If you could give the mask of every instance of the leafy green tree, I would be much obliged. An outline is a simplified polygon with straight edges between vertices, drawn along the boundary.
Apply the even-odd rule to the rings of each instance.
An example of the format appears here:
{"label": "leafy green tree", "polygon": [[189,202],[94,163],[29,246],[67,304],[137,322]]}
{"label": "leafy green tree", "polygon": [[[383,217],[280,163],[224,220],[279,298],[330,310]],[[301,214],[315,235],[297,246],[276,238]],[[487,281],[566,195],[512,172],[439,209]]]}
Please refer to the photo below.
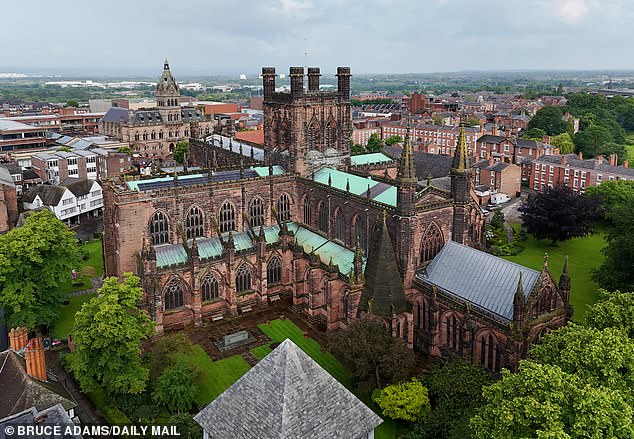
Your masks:
{"label": "leafy green tree", "polygon": [[372,398],[382,410],[382,414],[392,419],[402,420],[412,422],[417,421],[428,415],[431,410],[428,394],[428,390],[424,387],[420,381],[416,379],[412,379],[411,381],[390,385],[381,390],[377,389],[373,392]]}
{"label": "leafy green tree", "polygon": [[529,122],[527,127],[528,129],[537,128],[544,130],[549,135],[557,135],[566,131],[566,123],[563,119],[564,112],[562,107],[558,106],[546,106],[537,111],[535,115]]}
{"label": "leafy green tree", "polygon": [[586,193],[588,196],[598,198],[604,210],[606,219],[611,219],[613,209],[626,203],[634,203],[634,180],[609,180],[603,182],[598,186],[591,186],[586,189]]}
{"label": "leafy green tree", "polygon": [[604,290],[600,290],[600,300],[591,306],[590,306],[585,318],[587,324],[592,327],[600,329],[613,328],[623,331],[630,339],[634,339],[634,292],[622,293],[618,291],[614,292],[609,292]]}
{"label": "leafy green tree", "polygon": [[551,138],[550,144],[558,148],[560,153],[561,154],[565,154],[574,153],[574,144],[572,139],[569,134],[566,132],[552,137]]}
{"label": "leafy green tree", "polygon": [[152,347],[148,357],[150,368],[150,377],[152,381],[156,380],[163,372],[165,368],[175,364],[181,358],[185,357],[191,353],[193,345],[191,341],[187,335],[181,332],[174,332],[160,337]]}
{"label": "leafy green tree", "polygon": [[364,149],[362,145],[357,144],[353,144],[351,147],[351,152],[354,154],[359,154],[364,152]]}
{"label": "leafy green tree", "polygon": [[391,337],[382,323],[368,320],[357,320],[350,324],[346,331],[340,331],[329,334],[328,345],[331,352],[345,363],[351,372],[352,377],[359,389],[369,391],[390,384],[396,383],[409,377],[409,371],[415,362],[415,357],[412,351],[404,344],[402,340]]}
{"label": "leafy green tree", "polygon": [[529,195],[518,209],[525,229],[537,239],[550,239],[553,246],[559,241],[565,241],[572,238],[586,236],[594,231],[593,221],[599,216],[599,200],[575,192],[570,188],[563,186],[554,188],[548,188],[543,192]]}
{"label": "leafy green tree", "polygon": [[125,153],[131,155],[132,155],[132,151],[131,148],[126,146],[127,147],[121,147],[117,149],[117,152],[121,153]]}
{"label": "leafy green tree", "polygon": [[175,414],[170,417],[166,425],[176,426],[176,430],[179,434],[179,439],[199,439],[203,437],[203,433],[202,429],[198,423],[194,420],[192,416],[187,413],[182,413],[178,414]]}
{"label": "leafy green tree", "polygon": [[71,99],[72,100],[68,100],[65,106],[68,107],[72,107],[76,108],[79,107],[79,103],[77,100]]}
{"label": "leafy green tree", "polygon": [[444,120],[442,116],[438,114],[433,114],[435,115],[432,115],[433,124],[436,125],[443,125],[443,120]]}
{"label": "leafy green tree", "polygon": [[58,148],[55,150],[58,152],[69,152],[73,151],[68,147],[66,146],[62,146]]}
{"label": "leafy green tree", "polygon": [[9,327],[24,326],[32,330],[40,326],[49,326],[56,320],[60,306],[66,297],[66,293],[61,286],[64,279],[70,279],[72,270],[79,268],[80,260],[78,244],[73,232],[49,210],[38,211],[28,214],[24,226],[13,229],[4,235],[0,235],[0,305],[7,314]]}
{"label": "leafy green tree", "polygon": [[371,152],[378,152],[382,151],[383,147],[383,143],[379,137],[376,133],[373,133],[368,140],[366,149]]}
{"label": "leafy green tree", "polygon": [[603,288],[610,291],[634,291],[634,271],[632,268],[632,261],[634,261],[634,227],[632,227],[632,218],[634,218],[634,203],[630,202],[626,202],[613,208],[610,214],[611,222],[610,228],[606,237],[607,245],[602,251],[605,257],[601,266],[593,274],[592,279],[596,282]]}
{"label": "leafy green tree", "polygon": [[493,216],[490,223],[491,227],[496,228],[494,229],[504,228],[505,218],[504,214],[501,209],[495,209],[493,212]]}
{"label": "leafy green tree", "polygon": [[574,141],[577,151],[581,151],[585,156],[592,157],[598,155],[604,145],[613,142],[614,138],[607,128],[600,126],[591,126],[577,133],[574,138]]}
{"label": "leafy green tree", "polygon": [[559,366],[523,361],[520,365],[519,372],[514,374],[505,369],[502,372],[502,379],[482,390],[485,404],[471,422],[475,437],[481,439],[550,438],[554,439],[579,438],[634,438],[634,410],[624,399],[619,391],[586,383],[577,375],[565,373]]}
{"label": "leafy green tree", "polygon": [[531,128],[529,129],[528,129],[523,132],[521,137],[527,139],[531,139],[541,141],[546,134],[546,133],[543,129],[539,128]]}
{"label": "leafy green tree", "polygon": [[460,356],[452,356],[433,368],[423,377],[423,384],[428,388],[432,409],[430,415],[424,420],[416,425],[409,433],[405,435],[405,439],[466,439],[472,437],[472,433],[469,427],[470,420],[475,414],[478,408],[483,405],[482,391],[483,387],[492,383],[493,379],[491,373],[485,368],[465,362]]}
{"label": "leafy green tree", "polygon": [[393,136],[389,136],[385,141],[385,144],[391,146],[397,143],[403,142],[403,138],[399,135],[391,135]]}
{"label": "leafy green tree", "polygon": [[541,343],[534,345],[530,351],[530,358],[537,363],[555,365],[561,368],[563,372],[576,375],[585,382],[597,386],[605,386],[622,392],[624,397],[631,405],[634,401],[634,340],[628,338],[626,333],[619,329],[611,328],[600,329],[570,323],[542,338]]}
{"label": "leafy green tree", "polygon": [[144,391],[149,375],[148,369],[141,364],[141,342],[152,333],[153,325],[149,317],[136,305],[144,293],[139,284],[141,279],[127,272],[124,280],[121,284],[115,276],[106,278],[96,297],[83,304],[81,310],[76,313],[74,328],[76,349],[71,358],[71,367],[83,391],[89,391],[97,384],[101,385],[108,394],[137,393]]}
{"label": "leafy green tree", "polygon": [[167,408],[172,413],[179,413],[188,412],[191,408],[199,389],[196,383],[197,373],[185,360],[184,358],[180,358],[176,363],[164,369],[164,370],[154,386],[153,399],[156,403]]}
{"label": "leafy green tree", "polygon": [[466,125],[472,127],[476,127],[480,125],[481,124],[480,119],[474,116],[469,116],[466,121]]}
{"label": "leafy green tree", "polygon": [[182,165],[187,161],[188,151],[188,141],[182,140],[177,143],[175,148],[173,154],[174,161]]}

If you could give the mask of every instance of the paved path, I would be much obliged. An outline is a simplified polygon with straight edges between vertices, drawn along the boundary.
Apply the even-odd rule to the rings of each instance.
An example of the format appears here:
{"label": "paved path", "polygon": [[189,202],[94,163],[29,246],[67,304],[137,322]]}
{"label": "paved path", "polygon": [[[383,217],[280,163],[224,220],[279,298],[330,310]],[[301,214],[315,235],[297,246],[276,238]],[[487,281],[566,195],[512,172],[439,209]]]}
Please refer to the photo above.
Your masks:
{"label": "paved path", "polygon": [[68,294],[68,297],[81,296],[81,295],[94,294],[103,284],[103,278],[101,277],[96,277],[90,279],[92,286],[92,288],[84,290],[75,291]]}

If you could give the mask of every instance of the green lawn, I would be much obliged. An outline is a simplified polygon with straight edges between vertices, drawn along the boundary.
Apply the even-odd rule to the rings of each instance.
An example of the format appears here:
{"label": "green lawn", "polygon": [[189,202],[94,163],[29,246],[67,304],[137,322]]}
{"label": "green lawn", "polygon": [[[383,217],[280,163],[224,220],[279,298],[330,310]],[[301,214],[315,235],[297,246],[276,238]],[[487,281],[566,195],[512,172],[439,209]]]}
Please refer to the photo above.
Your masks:
{"label": "green lawn", "polygon": [[68,298],[69,304],[61,306],[59,318],[52,329],[52,336],[61,340],[65,340],[68,335],[72,333],[75,313],[80,310],[82,305],[87,301],[96,296],[93,294],[85,294],[87,295],[76,296]]}
{"label": "green lawn", "polygon": [[[258,325],[259,327],[271,340],[279,342],[289,338],[334,377],[345,386],[352,390],[352,385],[349,373],[343,365],[330,353],[322,351],[320,346],[313,338],[304,338],[304,332],[290,320],[272,320],[269,326],[265,323]],[[375,431],[375,439],[393,439],[397,437],[397,433],[399,429],[399,424],[382,416],[385,420]],[[263,345],[250,350],[257,358],[262,359],[271,351],[269,345]],[[378,409],[371,399],[369,395],[355,392],[356,396],[364,402],[364,403],[378,412]]]}
{"label": "green lawn", "polygon": [[[350,375],[343,365],[330,353],[322,351],[320,346],[313,338],[304,338],[304,332],[290,320],[274,320],[268,325],[264,323],[257,326],[272,340],[279,342],[289,338],[314,360],[340,382],[350,389],[351,386]],[[254,355],[259,358],[255,351]],[[257,353],[262,355],[263,351]]]}
{"label": "green lawn", "polygon": [[102,243],[100,239],[83,245],[80,247],[88,252],[89,256],[88,260],[82,262],[82,266],[77,268],[78,274],[76,282],[72,283],[71,273],[68,273],[67,277],[59,287],[66,293],[93,288],[89,278],[98,277],[102,274],[103,270]]}
{"label": "green lawn", "polygon": [[605,232],[601,230],[596,234],[582,238],[576,238],[559,244],[553,248],[549,240],[537,240],[531,236],[525,241],[526,247],[519,255],[503,257],[506,259],[529,267],[538,270],[542,270],[544,259],[544,253],[549,253],[549,270],[557,282],[562,271],[566,255],[569,255],[569,272],[572,284],[571,297],[571,302],[574,308],[574,318],[578,321],[584,321],[587,305],[593,304],[598,298],[598,285],[591,280],[592,270],[602,264],[603,256],[600,252],[605,245]]}
{"label": "green lawn", "polygon": [[200,385],[200,390],[198,395],[196,401],[200,407],[204,407],[216,398],[250,369],[249,365],[241,356],[237,355],[218,361],[212,361],[200,345],[194,345],[192,352],[189,358],[192,365],[196,366],[201,372]]}

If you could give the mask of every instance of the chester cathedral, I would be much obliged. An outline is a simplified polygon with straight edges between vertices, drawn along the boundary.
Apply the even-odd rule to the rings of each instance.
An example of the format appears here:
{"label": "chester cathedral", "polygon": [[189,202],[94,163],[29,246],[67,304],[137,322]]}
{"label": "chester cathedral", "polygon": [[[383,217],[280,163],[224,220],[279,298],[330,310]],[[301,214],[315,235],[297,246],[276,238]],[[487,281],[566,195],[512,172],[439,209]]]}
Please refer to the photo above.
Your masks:
{"label": "chester cathedral", "polygon": [[[329,330],[344,329],[353,320],[363,318],[381,319],[392,335],[423,354],[440,357],[453,352],[497,372],[502,366],[514,369],[531,344],[547,332],[565,324],[572,312],[569,302],[570,282],[566,266],[558,281],[549,273],[547,257],[540,272],[482,252],[485,240],[485,221],[472,188],[472,168],[463,128],[450,173],[450,190],[418,183],[409,137],[405,139],[395,178],[361,172],[364,162],[351,154],[350,68],[337,68],[337,90],[320,90],[320,69],[309,68],[306,82],[303,67],[290,68],[290,92],[277,92],[275,68],[263,67],[265,152],[263,163],[195,139],[190,140],[191,160],[204,171],[130,181],[115,179],[104,183],[104,246],[106,275],[120,276],[129,271],[141,276],[145,293],[143,302],[159,333],[189,325],[213,325],[219,320],[282,300],[313,324]],[[235,154],[227,159],[218,167],[220,154]]]}

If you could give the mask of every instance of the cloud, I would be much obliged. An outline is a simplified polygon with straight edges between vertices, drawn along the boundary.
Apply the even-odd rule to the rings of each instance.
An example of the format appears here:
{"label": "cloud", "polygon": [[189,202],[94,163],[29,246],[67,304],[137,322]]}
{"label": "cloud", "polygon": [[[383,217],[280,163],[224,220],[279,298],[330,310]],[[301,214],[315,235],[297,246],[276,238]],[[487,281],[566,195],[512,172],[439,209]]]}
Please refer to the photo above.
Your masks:
{"label": "cloud", "polygon": [[559,20],[567,24],[572,25],[578,24],[590,11],[590,6],[587,0],[560,0],[555,9]]}

